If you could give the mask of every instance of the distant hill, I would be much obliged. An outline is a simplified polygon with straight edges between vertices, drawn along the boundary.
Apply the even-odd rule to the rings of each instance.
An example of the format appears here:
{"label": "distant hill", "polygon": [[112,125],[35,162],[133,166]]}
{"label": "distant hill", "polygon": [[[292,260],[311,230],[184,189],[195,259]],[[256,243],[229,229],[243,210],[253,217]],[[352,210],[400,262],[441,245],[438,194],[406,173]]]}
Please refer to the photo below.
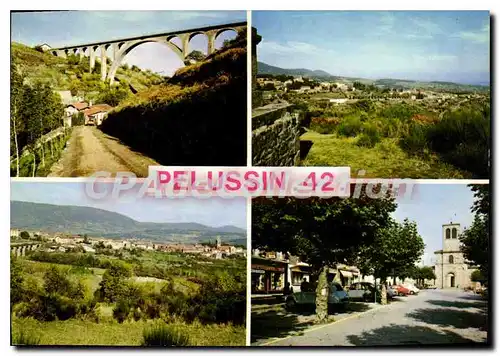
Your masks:
{"label": "distant hill", "polygon": [[277,75],[281,74],[299,76],[303,76],[315,78],[335,78],[331,74],[325,71],[321,70],[311,70],[302,68],[294,69],[287,69],[269,65],[262,62],[258,62],[258,74],[270,74]]}
{"label": "distant hill", "polygon": [[452,91],[489,91],[489,85],[474,85],[440,81],[432,81],[428,82],[403,79],[393,79],[389,78],[377,79],[373,79],[350,77],[345,77],[334,75],[322,70],[313,70],[300,68],[296,69],[288,69],[269,65],[263,62],[258,62],[258,74],[285,75],[301,76],[318,79],[333,80],[350,83],[358,81],[364,84],[372,84],[381,87],[401,88],[410,89],[414,88],[443,90]]}
{"label": "distant hill", "polygon": [[86,234],[90,236],[116,238],[135,238],[166,242],[177,242],[192,243],[206,241],[220,235],[222,241],[242,244],[246,244],[246,230],[233,226],[212,227],[197,223],[166,223],[140,222],[118,213],[96,208],[76,206],[66,206],[16,201],[11,201],[11,228],[78,234]]}

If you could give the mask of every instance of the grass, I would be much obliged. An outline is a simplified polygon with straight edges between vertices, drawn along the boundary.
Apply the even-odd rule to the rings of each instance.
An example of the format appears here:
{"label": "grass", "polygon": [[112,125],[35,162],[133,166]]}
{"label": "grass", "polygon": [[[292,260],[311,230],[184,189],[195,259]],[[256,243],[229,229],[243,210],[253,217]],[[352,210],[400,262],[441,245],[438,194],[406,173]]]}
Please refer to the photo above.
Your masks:
{"label": "grass", "polygon": [[172,326],[165,323],[159,323],[154,326],[144,329],[143,338],[144,336],[143,346],[189,346],[191,342],[188,335],[187,335],[177,328]]}
{"label": "grass", "polygon": [[[40,345],[78,345],[109,346],[142,346],[144,329],[153,325],[153,322],[126,322],[121,325],[117,322],[107,321],[97,323],[90,321],[73,319],[65,321],[40,322],[33,319],[12,317],[12,334],[14,340],[22,332],[40,337]],[[246,339],[245,326],[219,325],[204,325],[197,323],[188,324],[181,322],[168,324],[177,329],[182,333],[189,336],[192,346],[244,346]]]}
{"label": "grass", "polygon": [[[470,174],[440,161],[436,156],[430,156],[426,158],[411,157],[398,146],[397,139],[384,138],[372,148],[357,146],[358,137],[340,137],[334,134],[324,135],[309,130],[300,139],[305,140],[310,140],[314,143],[307,156],[302,162],[301,166],[351,166],[351,178],[405,178],[452,179],[469,178]],[[365,174],[358,177],[358,171],[364,170]]]}

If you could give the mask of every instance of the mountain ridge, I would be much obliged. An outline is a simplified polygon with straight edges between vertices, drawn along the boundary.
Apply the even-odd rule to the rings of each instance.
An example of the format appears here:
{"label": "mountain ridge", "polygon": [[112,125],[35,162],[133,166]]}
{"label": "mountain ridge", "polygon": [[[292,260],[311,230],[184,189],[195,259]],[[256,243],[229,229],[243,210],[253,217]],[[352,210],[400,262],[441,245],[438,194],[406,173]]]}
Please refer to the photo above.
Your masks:
{"label": "mountain ridge", "polygon": [[435,85],[451,87],[464,87],[471,88],[471,87],[484,89],[489,88],[490,84],[482,83],[472,84],[438,80],[428,81],[423,81],[411,79],[383,78],[374,79],[357,77],[350,77],[337,75],[333,75],[323,70],[313,70],[305,68],[283,68],[271,65],[258,61],[257,64],[257,68],[258,74],[285,75],[297,75],[320,79],[331,79],[353,81],[359,81],[372,83],[376,85],[385,85],[383,84],[392,85],[401,85],[401,83],[408,83],[409,86],[416,85],[427,86],[431,87]]}
{"label": "mountain ridge", "polygon": [[74,234],[82,234],[97,235],[103,237],[128,238],[133,237],[141,239],[151,239],[176,242],[180,239],[184,242],[199,242],[211,236],[221,235],[221,240],[228,241],[241,240],[247,232],[243,229],[232,225],[225,225],[217,227],[210,226],[195,222],[168,223],[152,222],[140,222],[122,214],[99,208],[71,205],[60,205],[11,200],[10,204],[11,210],[11,228],[34,230],[41,230],[49,232],[66,232]]}

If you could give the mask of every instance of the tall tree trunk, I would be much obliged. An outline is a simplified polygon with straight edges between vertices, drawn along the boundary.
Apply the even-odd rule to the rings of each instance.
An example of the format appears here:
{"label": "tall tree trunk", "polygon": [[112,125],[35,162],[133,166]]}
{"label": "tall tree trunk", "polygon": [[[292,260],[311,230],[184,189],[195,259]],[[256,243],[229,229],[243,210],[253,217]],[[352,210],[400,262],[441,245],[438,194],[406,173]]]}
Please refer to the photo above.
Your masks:
{"label": "tall tree trunk", "polygon": [[13,124],[14,137],[16,149],[16,177],[19,177],[20,172],[20,164],[19,159],[20,161],[19,154],[19,150],[17,134],[17,127],[16,129],[17,123],[15,117],[17,113],[17,109],[15,109]]}
{"label": "tall tree trunk", "polygon": [[382,305],[386,305],[387,303],[387,292],[386,281],[382,282],[381,280],[381,303]]}
{"label": "tall tree trunk", "polygon": [[45,157],[44,150],[43,133],[43,122],[41,116],[40,118],[40,122],[41,134],[40,138],[41,148],[41,155],[42,153],[41,162],[41,166],[44,167],[45,165]]}
{"label": "tall tree trunk", "polygon": [[328,270],[328,266],[323,266],[319,275],[317,284],[316,293],[316,317],[318,323],[323,323],[327,322],[328,318],[328,301],[329,289],[327,277]]}
{"label": "tall tree trunk", "polygon": [[52,159],[53,157],[53,144],[52,140],[50,141],[49,142],[51,157]]}
{"label": "tall tree trunk", "polygon": [[32,177],[35,177],[36,163],[36,155],[35,151],[37,150],[34,150],[33,155],[33,160],[34,158],[33,165],[33,170]]}
{"label": "tall tree trunk", "polygon": [[42,140],[41,145],[41,151],[42,155],[41,160],[41,166],[44,167],[45,165],[45,161],[44,144]]}

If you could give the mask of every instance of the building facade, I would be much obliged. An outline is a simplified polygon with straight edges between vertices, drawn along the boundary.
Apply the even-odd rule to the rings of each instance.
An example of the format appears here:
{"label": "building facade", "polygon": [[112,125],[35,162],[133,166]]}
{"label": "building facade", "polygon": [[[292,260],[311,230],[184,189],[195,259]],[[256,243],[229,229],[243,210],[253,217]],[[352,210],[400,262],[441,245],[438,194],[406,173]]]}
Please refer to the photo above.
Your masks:
{"label": "building facade", "polygon": [[434,268],[436,277],[435,286],[440,289],[453,288],[464,288],[474,285],[471,281],[471,274],[474,269],[467,264],[463,255],[460,249],[460,242],[459,237],[461,232],[459,223],[452,223],[442,225],[442,239],[443,249],[435,252],[436,258],[436,262]]}

